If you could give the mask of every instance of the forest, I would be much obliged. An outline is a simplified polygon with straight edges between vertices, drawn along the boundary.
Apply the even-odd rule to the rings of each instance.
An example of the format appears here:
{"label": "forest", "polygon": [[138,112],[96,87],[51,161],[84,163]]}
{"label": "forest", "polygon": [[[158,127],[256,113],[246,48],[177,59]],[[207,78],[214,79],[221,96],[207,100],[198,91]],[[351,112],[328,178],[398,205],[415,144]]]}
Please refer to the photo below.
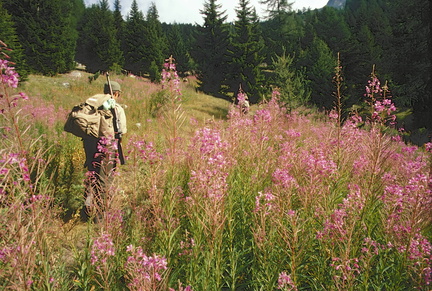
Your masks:
{"label": "forest", "polygon": [[175,58],[180,76],[197,75],[201,91],[216,97],[232,100],[240,86],[246,91],[252,104],[268,99],[273,89],[277,87],[287,108],[294,108],[300,105],[314,106],[321,110],[330,110],[333,106],[335,86],[333,81],[336,67],[341,67],[343,82],[342,87],[344,115],[348,116],[350,112],[363,110],[364,85],[371,74],[379,76],[400,111],[400,128],[413,134],[422,133],[426,136],[431,129],[432,116],[431,59],[430,0],[347,0],[344,8],[338,9],[329,6],[315,10],[293,11],[289,2],[278,0],[263,0],[268,7],[267,16],[261,20],[248,0],[239,0],[236,11],[237,17],[232,23],[226,21],[226,12],[217,0],[206,0],[201,7],[196,7],[202,13],[204,24],[160,23],[157,5],[153,2],[147,11],[142,11],[134,0],[127,15],[121,14],[122,0],[115,0],[112,8],[107,0],[101,0],[87,8],[82,0],[68,0],[24,1],[0,0],[0,39],[13,50],[10,55],[23,81],[28,74],[40,74],[50,76],[69,72],[81,64],[97,77],[101,72],[111,71],[145,77],[156,83],[160,81],[160,71],[166,58],[171,55]]}
{"label": "forest", "polygon": [[[68,291],[129,290],[133,291],[270,290],[296,291],[305,290],[432,290],[432,142],[409,143],[406,131],[422,133],[426,138],[431,115],[430,72],[430,5],[428,1],[347,0],[345,7],[293,12],[284,0],[265,0],[269,16],[260,20],[247,0],[239,0],[237,20],[228,24],[223,8],[214,0],[202,1],[203,25],[160,23],[156,4],[143,14],[134,0],[129,15],[122,15],[120,0],[110,9],[108,0],[86,7],[82,0],[0,0],[0,290],[45,290]],[[87,187],[94,183],[95,173],[84,166],[87,158],[82,139],[63,130],[71,108],[99,93],[109,79],[121,85],[121,96],[116,99],[127,115],[127,133],[121,138],[126,164],[120,165],[119,148],[113,137],[104,137],[94,157],[103,155],[99,166],[109,175],[95,204],[87,205]],[[252,104],[246,109],[242,105],[248,94]]]}

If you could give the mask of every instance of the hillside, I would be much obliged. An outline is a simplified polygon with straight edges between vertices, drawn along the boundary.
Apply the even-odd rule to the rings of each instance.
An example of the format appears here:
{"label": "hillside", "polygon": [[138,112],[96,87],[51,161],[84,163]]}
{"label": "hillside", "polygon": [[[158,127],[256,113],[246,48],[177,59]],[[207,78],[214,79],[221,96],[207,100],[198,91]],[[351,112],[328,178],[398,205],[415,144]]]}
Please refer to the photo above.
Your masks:
{"label": "hillside", "polygon": [[[392,126],[394,109],[390,99],[379,99],[371,115],[353,116],[342,125],[336,110],[326,114],[302,107],[287,110],[278,100],[279,92],[275,90],[271,99],[256,105],[246,114],[229,102],[199,93],[193,78],[179,82],[175,77],[164,83],[165,90],[143,78],[111,75],[122,87],[121,103],[126,105],[129,130],[123,140],[127,163],[109,174],[111,183],[104,186],[100,204],[92,206],[92,215],[88,221],[81,221],[80,211],[83,207],[84,184],[91,182],[91,173],[84,171],[81,139],[62,131],[67,109],[91,95],[99,93],[105,80],[101,76],[90,83],[88,73],[75,72],[55,77],[30,76],[29,81],[16,89],[3,77],[2,119],[0,205],[0,282],[5,289],[26,290],[252,290],[362,290],[373,288],[380,290],[428,290],[431,283],[432,198],[430,180],[432,146],[419,147],[405,144]],[[376,94],[376,79],[367,85]],[[108,157],[116,151],[103,146]],[[6,70],[4,76],[12,76],[13,70]]]}

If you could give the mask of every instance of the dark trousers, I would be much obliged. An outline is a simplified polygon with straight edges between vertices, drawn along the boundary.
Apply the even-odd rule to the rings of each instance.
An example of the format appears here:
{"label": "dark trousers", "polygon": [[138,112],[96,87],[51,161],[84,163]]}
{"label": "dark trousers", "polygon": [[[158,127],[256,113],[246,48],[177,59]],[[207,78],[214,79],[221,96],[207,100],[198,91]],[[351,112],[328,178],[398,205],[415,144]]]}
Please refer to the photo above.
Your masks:
{"label": "dark trousers", "polygon": [[85,182],[85,206],[87,214],[91,215],[103,211],[106,205],[110,186],[111,186],[112,174],[116,166],[115,159],[112,155],[116,153],[108,153],[104,152],[103,147],[101,143],[101,139],[90,137],[83,139],[83,142],[86,158],[85,166],[87,170]]}

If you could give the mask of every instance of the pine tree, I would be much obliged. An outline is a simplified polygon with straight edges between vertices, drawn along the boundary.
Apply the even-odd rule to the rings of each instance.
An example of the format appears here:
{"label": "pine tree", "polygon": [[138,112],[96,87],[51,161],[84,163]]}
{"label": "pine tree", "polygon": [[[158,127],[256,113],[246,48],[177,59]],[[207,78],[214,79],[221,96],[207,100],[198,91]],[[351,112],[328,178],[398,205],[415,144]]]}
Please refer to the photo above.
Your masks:
{"label": "pine tree", "polygon": [[25,58],[31,72],[40,73],[47,75],[53,75],[59,73],[64,73],[73,69],[75,65],[74,61],[76,41],[76,31],[74,25],[75,23],[71,13],[74,3],[68,0],[50,0],[40,1],[22,0],[18,1],[12,0],[4,0],[4,6],[13,17],[15,22],[19,40],[24,50]]}
{"label": "pine tree", "polygon": [[86,9],[80,30],[79,47],[77,59],[80,63],[85,64],[88,72],[107,71],[114,70],[118,72],[123,64],[124,60],[120,45],[120,41],[117,37],[117,30],[114,21],[113,12],[109,10],[108,0],[100,0],[99,4],[93,4],[90,8]]}
{"label": "pine tree", "polygon": [[125,58],[125,69],[131,72],[136,75],[143,76],[146,70],[147,62],[147,53],[148,49],[145,45],[144,36],[146,32],[145,27],[145,21],[143,13],[139,9],[136,0],[133,0],[130,11],[125,24],[124,35],[124,39],[123,50]]}
{"label": "pine tree", "polygon": [[204,9],[200,11],[204,18],[204,22],[203,26],[198,26],[198,31],[195,48],[193,52],[193,56],[198,65],[198,79],[200,83],[200,89],[204,92],[210,94],[218,95],[221,90],[221,86],[224,79],[227,74],[227,54],[228,42],[229,44],[227,25],[224,23],[226,20],[225,12],[220,12],[221,5],[217,4],[217,0],[209,0],[204,3]]}
{"label": "pine tree", "polygon": [[255,8],[251,7],[249,0],[240,0],[238,9],[236,9],[237,19],[234,24],[234,34],[232,38],[232,43],[230,47],[229,62],[228,61],[229,73],[225,83],[228,87],[228,91],[236,93],[240,85],[247,95],[252,103],[256,103],[260,100],[263,93],[263,87],[264,77],[260,67],[264,59],[262,55],[263,43],[259,26],[259,21],[256,13]]}
{"label": "pine tree", "polygon": [[21,82],[27,79],[28,74],[21,44],[19,43],[18,36],[15,29],[14,24],[12,20],[12,16],[3,7],[0,1],[0,27],[2,28],[0,31],[0,39],[7,47],[10,51],[4,52],[2,53],[6,53],[9,61],[15,64],[14,66],[17,72],[20,76]]}

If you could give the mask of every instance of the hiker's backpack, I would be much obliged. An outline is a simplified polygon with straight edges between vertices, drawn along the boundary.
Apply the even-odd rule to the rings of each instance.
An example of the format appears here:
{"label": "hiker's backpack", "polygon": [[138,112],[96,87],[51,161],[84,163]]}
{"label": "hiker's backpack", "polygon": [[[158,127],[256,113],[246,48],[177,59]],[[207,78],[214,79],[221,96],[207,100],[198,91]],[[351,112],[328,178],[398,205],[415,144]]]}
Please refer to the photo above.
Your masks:
{"label": "hiker's backpack", "polygon": [[111,97],[109,94],[97,94],[86,100],[86,102],[74,106],[70,113],[68,114],[66,122],[64,126],[64,130],[78,137],[83,138],[93,137],[96,138],[114,136],[113,116],[110,110],[99,109],[103,103]]}

